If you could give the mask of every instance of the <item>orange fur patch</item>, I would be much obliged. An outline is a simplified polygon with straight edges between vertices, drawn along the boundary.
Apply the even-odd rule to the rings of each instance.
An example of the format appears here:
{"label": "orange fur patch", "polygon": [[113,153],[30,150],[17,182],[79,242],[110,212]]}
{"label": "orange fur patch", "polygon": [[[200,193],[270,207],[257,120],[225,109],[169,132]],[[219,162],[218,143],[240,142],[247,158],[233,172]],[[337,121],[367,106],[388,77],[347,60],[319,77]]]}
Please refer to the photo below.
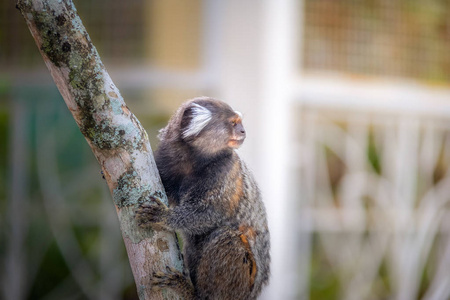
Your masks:
{"label": "orange fur patch", "polygon": [[247,236],[251,239],[255,239],[256,235],[256,234],[253,228],[249,226],[242,224],[239,227],[239,231]]}
{"label": "orange fur patch", "polygon": [[242,119],[238,116],[235,116],[229,119],[231,123],[232,122],[236,123],[239,124],[237,123],[242,123]]}
{"label": "orange fur patch", "polygon": [[252,288],[256,277],[257,269],[256,262],[254,258],[254,256],[249,243],[248,240],[247,236],[244,234],[240,234],[239,236],[244,245],[246,251],[249,256],[248,258],[250,262],[250,268],[249,272],[250,278],[250,285]]}
{"label": "orange fur patch", "polygon": [[243,185],[242,176],[238,176],[235,183],[235,193],[232,195],[230,203],[230,207],[232,211],[234,211],[238,205],[243,194]]}
{"label": "orange fur patch", "polygon": [[232,140],[230,140],[227,145],[228,145],[228,147],[232,148],[236,148],[240,146],[242,143],[242,141]]}

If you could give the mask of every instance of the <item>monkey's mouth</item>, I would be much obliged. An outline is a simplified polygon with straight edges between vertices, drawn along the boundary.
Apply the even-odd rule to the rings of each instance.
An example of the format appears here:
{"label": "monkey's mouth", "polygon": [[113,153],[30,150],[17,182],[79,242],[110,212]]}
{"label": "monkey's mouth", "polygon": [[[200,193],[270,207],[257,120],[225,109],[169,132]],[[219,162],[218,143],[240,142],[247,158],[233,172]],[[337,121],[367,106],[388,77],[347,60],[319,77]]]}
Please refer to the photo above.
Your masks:
{"label": "monkey's mouth", "polygon": [[232,148],[237,148],[242,145],[243,141],[244,143],[244,138],[242,137],[243,138],[230,139],[228,143],[228,146]]}

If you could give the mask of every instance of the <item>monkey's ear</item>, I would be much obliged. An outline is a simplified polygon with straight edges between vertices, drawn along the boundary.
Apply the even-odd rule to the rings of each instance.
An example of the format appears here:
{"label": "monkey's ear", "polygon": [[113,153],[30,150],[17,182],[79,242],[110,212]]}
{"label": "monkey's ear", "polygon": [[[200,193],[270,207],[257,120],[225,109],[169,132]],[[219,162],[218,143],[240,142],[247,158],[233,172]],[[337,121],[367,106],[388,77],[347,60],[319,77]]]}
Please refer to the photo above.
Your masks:
{"label": "monkey's ear", "polygon": [[182,138],[186,138],[198,135],[210,121],[212,117],[211,111],[204,107],[196,103],[192,103],[192,105],[186,109],[183,117],[182,124]]}

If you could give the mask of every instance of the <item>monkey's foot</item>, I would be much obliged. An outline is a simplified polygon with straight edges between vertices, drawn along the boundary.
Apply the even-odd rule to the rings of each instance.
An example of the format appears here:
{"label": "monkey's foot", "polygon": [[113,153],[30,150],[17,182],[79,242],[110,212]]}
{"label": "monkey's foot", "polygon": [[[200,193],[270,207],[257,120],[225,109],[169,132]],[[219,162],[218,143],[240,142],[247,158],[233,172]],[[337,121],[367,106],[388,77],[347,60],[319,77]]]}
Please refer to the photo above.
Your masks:
{"label": "monkey's foot", "polygon": [[194,295],[194,289],[192,284],[189,278],[177,270],[168,266],[166,266],[165,272],[155,272],[150,280],[150,284],[153,290],[154,289],[171,288],[176,290],[183,295],[184,295],[183,299],[193,299]]}
{"label": "monkey's foot", "polygon": [[142,203],[135,211],[135,216],[137,220],[139,226],[144,227],[153,226],[162,227],[164,228],[166,224],[165,220],[166,221],[169,211],[168,207],[157,198],[150,195],[150,202]]}

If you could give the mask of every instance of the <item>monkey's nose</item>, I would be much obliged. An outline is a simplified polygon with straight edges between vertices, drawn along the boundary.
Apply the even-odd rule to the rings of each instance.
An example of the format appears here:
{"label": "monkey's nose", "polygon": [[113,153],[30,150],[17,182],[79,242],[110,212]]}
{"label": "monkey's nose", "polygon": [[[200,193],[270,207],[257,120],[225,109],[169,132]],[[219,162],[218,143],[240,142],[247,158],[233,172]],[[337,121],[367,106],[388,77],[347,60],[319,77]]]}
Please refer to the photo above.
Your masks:
{"label": "monkey's nose", "polygon": [[245,136],[245,130],[242,124],[241,123],[237,123],[239,124],[236,124],[235,129],[236,134],[238,134],[244,136]]}

